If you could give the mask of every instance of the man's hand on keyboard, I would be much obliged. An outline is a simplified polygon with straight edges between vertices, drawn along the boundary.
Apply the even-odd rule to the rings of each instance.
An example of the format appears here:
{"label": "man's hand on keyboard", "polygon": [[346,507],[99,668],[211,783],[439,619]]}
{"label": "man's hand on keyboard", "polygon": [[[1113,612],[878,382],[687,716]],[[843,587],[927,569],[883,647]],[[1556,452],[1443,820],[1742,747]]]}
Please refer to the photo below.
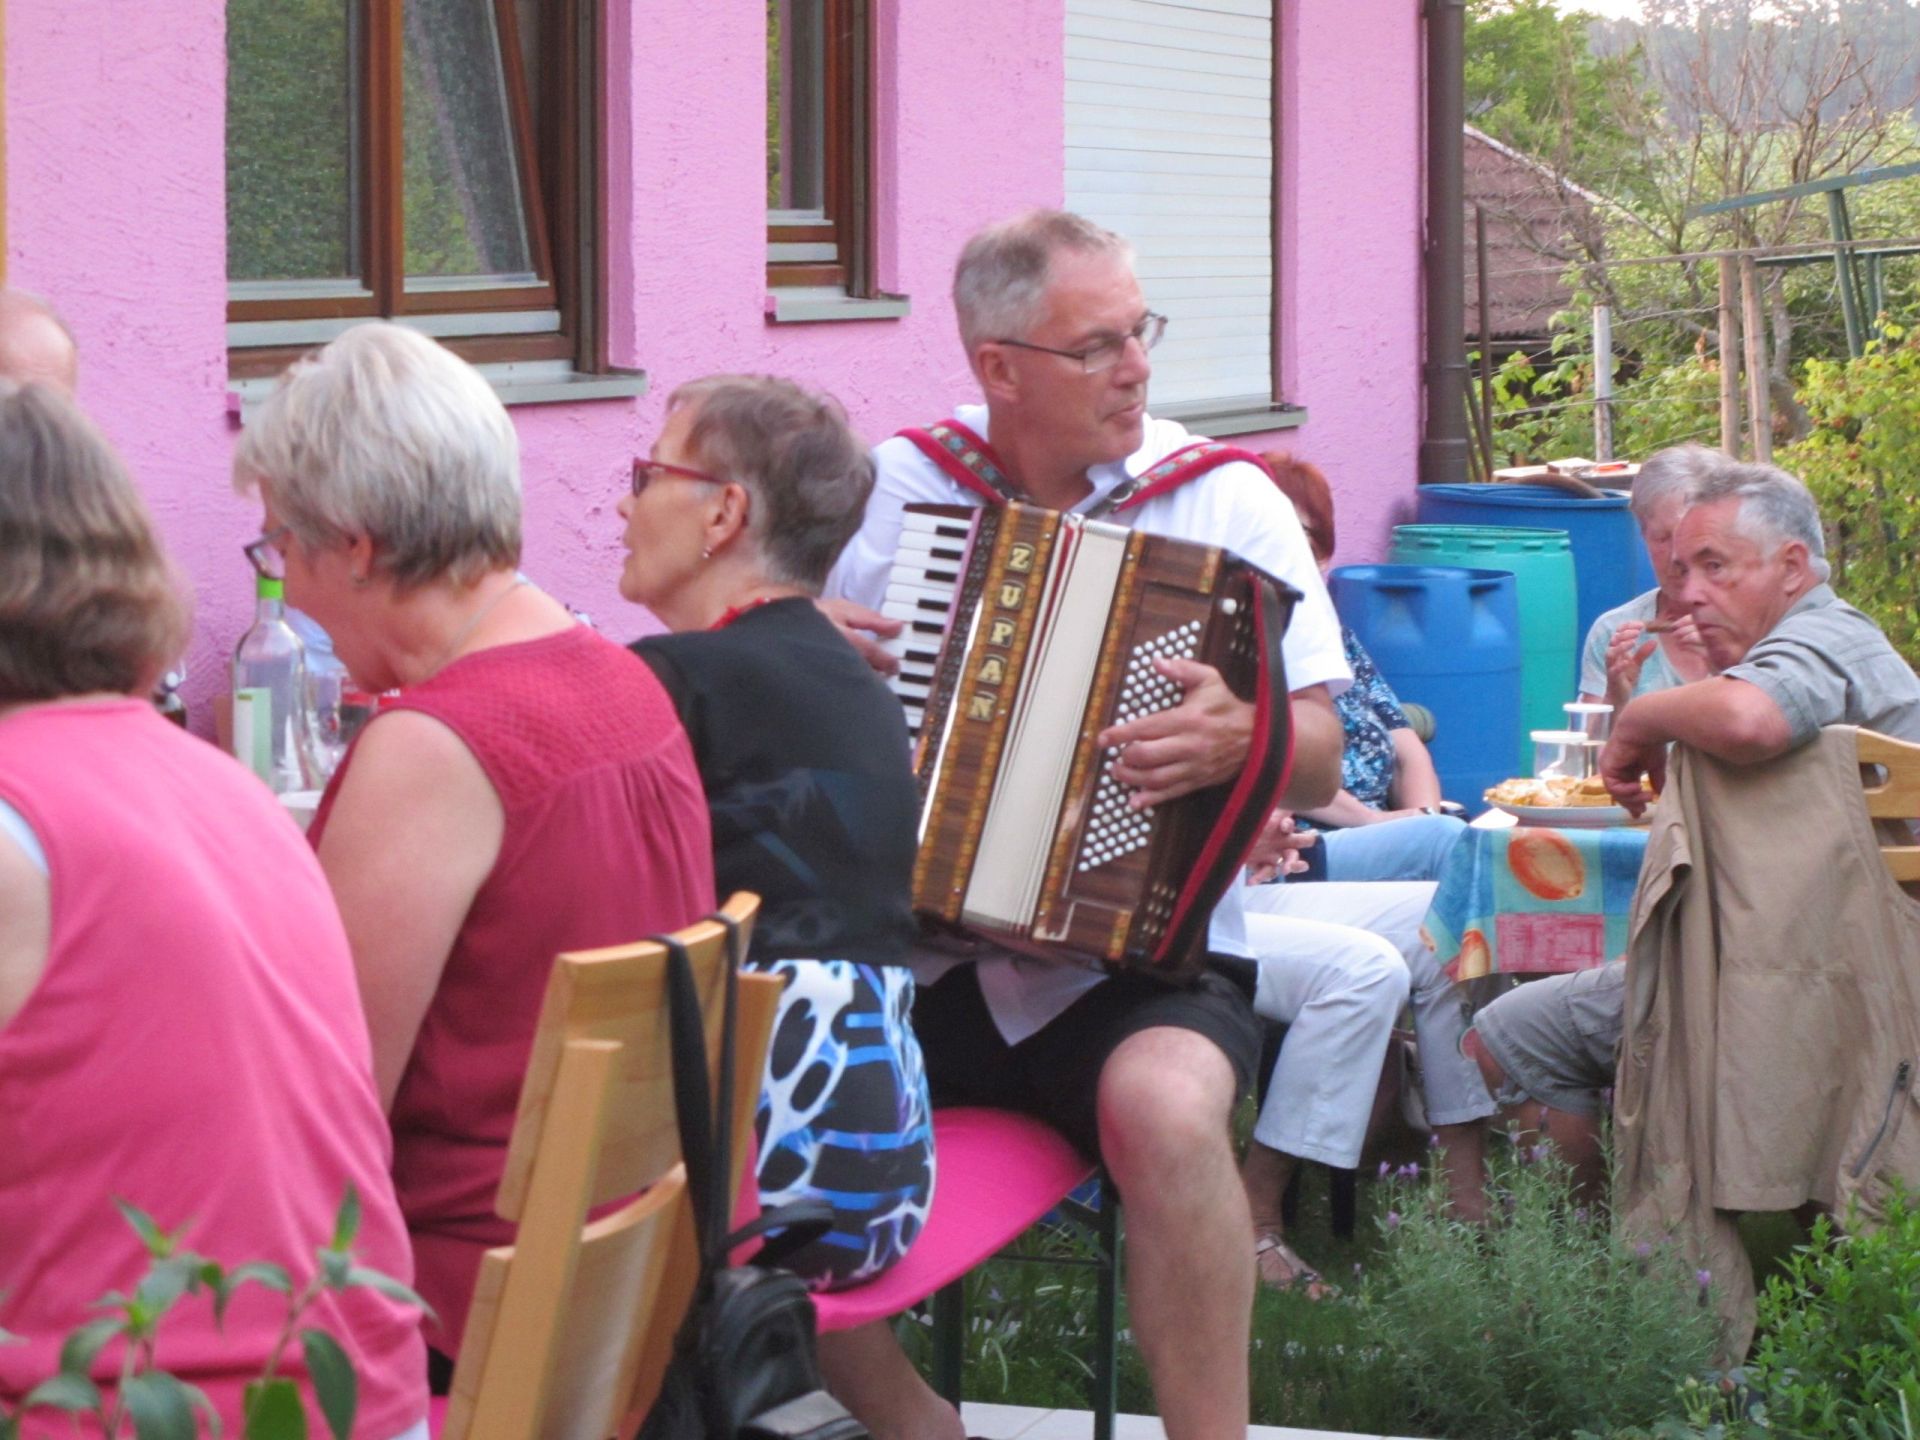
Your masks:
{"label": "man's hand on keyboard", "polygon": [[1228,779],[1239,772],[1249,752],[1253,730],[1254,706],[1235,697],[1215,668],[1195,661],[1162,657],[1153,662],[1160,673],[1181,686],[1186,693],[1179,705],[1107,728],[1096,740],[1101,747],[1123,747],[1109,771],[1118,782],[1137,789],[1130,803],[1135,809],[1146,808]]}
{"label": "man's hand on keyboard", "polygon": [[884,676],[893,674],[899,667],[899,660],[879,642],[897,637],[903,628],[900,622],[848,599],[816,599],[816,606],[841,632],[874,670]]}

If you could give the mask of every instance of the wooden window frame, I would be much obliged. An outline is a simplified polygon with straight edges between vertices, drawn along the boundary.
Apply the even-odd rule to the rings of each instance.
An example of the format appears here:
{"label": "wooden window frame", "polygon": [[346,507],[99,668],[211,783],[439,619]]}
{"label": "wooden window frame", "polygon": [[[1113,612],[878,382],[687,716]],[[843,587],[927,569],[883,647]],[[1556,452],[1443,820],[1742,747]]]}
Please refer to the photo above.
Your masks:
{"label": "wooden window frame", "polygon": [[[823,52],[823,194],[825,218],[819,222],[768,221],[769,256],[766,279],[769,288],[830,286],[858,299],[876,295],[871,266],[873,247],[871,198],[874,24],[872,0],[822,0],[824,29]],[[836,257],[832,262],[772,260],[771,246],[794,243],[833,245]]]}
{"label": "wooden window frame", "polygon": [[[470,334],[446,338],[443,343],[474,363],[565,359],[585,374],[608,371],[599,296],[605,291],[597,239],[604,230],[604,197],[598,179],[605,111],[600,58],[605,0],[545,0],[540,17],[543,90],[549,101],[537,117],[532,110],[514,0],[492,0],[531,260],[537,284],[409,289],[404,271],[404,0],[357,0],[361,104],[358,115],[364,293],[338,296],[229,298],[228,323],[389,318],[399,320],[557,310],[559,326],[530,333]],[[309,344],[262,343],[230,346],[230,371],[237,379],[274,373],[312,348]]]}

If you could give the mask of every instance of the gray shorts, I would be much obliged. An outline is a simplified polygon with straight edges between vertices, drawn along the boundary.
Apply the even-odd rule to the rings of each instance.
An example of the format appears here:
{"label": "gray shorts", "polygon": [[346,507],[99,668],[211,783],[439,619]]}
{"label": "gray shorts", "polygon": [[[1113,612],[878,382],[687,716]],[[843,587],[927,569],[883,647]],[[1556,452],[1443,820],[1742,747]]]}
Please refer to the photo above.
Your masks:
{"label": "gray shorts", "polygon": [[1477,1014],[1472,1028],[1508,1078],[1496,1100],[1506,1106],[1530,1099],[1569,1113],[1597,1116],[1601,1111],[1601,1091],[1613,1085],[1624,1016],[1625,961],[1617,959],[1592,969],[1527,982],[1501,996]]}

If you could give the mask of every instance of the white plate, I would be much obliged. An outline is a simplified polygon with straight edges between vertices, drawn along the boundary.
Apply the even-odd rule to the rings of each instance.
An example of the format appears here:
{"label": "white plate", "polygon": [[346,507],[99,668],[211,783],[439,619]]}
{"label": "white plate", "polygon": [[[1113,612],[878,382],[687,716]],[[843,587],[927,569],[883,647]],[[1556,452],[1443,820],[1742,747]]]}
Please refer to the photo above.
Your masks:
{"label": "white plate", "polygon": [[1510,804],[1495,801],[1491,803],[1500,810],[1514,817],[1523,825],[1563,828],[1597,829],[1645,823],[1645,817],[1636,822],[1622,806],[1581,806],[1551,807]]}

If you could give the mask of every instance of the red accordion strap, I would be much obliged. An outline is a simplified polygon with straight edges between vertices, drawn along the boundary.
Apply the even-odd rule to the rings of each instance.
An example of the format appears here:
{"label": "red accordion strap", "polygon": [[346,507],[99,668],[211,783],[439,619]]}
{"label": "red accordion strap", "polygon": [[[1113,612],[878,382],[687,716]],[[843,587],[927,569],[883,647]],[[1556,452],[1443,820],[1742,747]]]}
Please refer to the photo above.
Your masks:
{"label": "red accordion strap", "polygon": [[1268,474],[1264,464],[1254,452],[1218,441],[1200,440],[1172,452],[1115,492],[1101,510],[1116,512],[1136,507],[1224,464],[1247,461]]}
{"label": "red accordion strap", "polygon": [[947,419],[924,429],[910,428],[897,432],[899,437],[909,440],[956,483],[980,496],[989,504],[998,505],[1022,499],[998,458],[985,439],[957,420]]}

